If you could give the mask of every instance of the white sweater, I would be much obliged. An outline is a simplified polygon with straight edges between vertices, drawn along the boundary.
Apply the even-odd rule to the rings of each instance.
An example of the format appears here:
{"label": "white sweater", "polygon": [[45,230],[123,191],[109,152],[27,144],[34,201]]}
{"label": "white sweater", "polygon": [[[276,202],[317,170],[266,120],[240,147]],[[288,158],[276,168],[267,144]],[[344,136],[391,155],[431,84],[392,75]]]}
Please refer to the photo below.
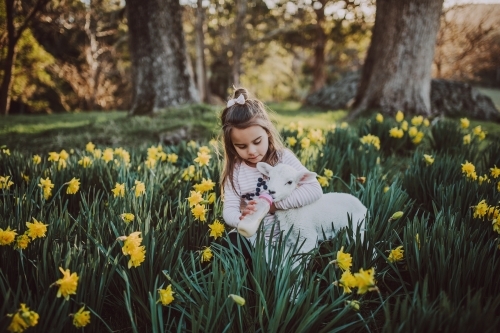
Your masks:
{"label": "white sweater", "polygon": [[[236,193],[228,180],[224,185],[224,195],[223,218],[226,224],[236,228],[240,221],[241,211],[247,204],[248,200],[241,197],[248,193],[255,193],[259,177],[265,180],[267,178],[254,167],[250,167],[245,162],[240,162],[235,165],[233,177]],[[323,193],[320,184],[315,178],[313,181],[299,183],[299,185],[286,200],[275,202],[276,209],[286,209],[295,208],[307,205],[319,199]],[[307,170],[290,150],[285,149],[282,154],[280,162],[291,166],[300,171],[305,171]],[[271,237],[271,228],[275,223],[275,216],[269,213],[264,219],[263,223],[267,238]],[[280,229],[278,223],[275,224],[273,238],[279,235]],[[264,190],[260,192],[268,192]]]}

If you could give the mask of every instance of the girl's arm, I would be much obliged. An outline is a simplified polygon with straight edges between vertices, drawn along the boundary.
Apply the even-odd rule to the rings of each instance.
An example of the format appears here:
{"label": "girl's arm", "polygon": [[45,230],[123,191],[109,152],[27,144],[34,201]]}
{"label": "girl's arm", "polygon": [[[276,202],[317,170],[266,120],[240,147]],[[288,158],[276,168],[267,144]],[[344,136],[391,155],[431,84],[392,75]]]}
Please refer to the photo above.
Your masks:
{"label": "girl's arm", "polygon": [[[303,182],[299,183],[300,186],[298,187],[284,200],[274,203],[276,209],[287,209],[301,207],[312,203],[318,200],[323,194],[321,187],[317,179],[307,182]],[[291,151],[285,150],[283,157],[282,162],[289,165],[293,167],[299,171],[308,171]]]}

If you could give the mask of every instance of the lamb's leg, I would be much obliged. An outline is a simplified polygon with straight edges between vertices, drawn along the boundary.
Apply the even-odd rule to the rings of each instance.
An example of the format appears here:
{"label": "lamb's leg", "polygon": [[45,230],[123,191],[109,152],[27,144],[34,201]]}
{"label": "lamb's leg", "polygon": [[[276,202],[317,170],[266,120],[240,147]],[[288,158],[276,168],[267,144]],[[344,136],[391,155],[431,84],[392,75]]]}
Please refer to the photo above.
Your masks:
{"label": "lamb's leg", "polygon": [[[299,267],[297,270],[296,269],[302,261],[301,255],[299,258],[295,259],[292,265],[292,270],[297,272],[297,277],[291,292],[290,298],[290,302],[296,303],[297,298],[301,290],[301,284],[304,278],[304,270]],[[306,270],[312,254],[310,252],[316,248],[317,238],[311,235],[305,239],[304,243],[301,249],[301,253],[307,256],[306,259],[305,268]]]}

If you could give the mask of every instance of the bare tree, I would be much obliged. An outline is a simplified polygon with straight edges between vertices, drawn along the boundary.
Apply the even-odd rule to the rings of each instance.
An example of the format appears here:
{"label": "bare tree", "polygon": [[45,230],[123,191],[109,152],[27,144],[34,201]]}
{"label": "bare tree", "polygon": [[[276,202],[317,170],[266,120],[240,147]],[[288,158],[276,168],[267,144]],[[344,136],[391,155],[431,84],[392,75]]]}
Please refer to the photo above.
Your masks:
{"label": "bare tree", "polygon": [[204,39],[205,33],[204,28],[205,24],[205,10],[202,5],[202,0],[197,0],[196,19],[195,31],[196,35],[196,67],[197,85],[200,101],[205,102],[209,102],[209,95],[207,77],[206,73],[205,52],[205,43]]}
{"label": "bare tree", "polygon": [[[6,37],[7,49],[7,53],[4,60],[3,77],[0,87],[0,114],[8,115],[10,104],[10,93],[12,82],[12,72],[16,55],[16,46],[23,33],[29,26],[31,22],[44,8],[51,0],[37,0],[32,4],[25,1],[5,0],[7,33]],[[1,36],[2,43],[5,37]],[[19,20],[20,24],[16,24]]]}
{"label": "bare tree", "polygon": [[430,94],[431,82],[431,67],[433,59],[436,36],[439,29],[440,15],[444,0],[377,0],[376,15],[371,42],[364,65],[361,79],[354,104],[348,118],[352,119],[368,108],[379,108],[386,113],[393,113],[400,109],[410,114],[417,114],[429,116],[431,112]]}

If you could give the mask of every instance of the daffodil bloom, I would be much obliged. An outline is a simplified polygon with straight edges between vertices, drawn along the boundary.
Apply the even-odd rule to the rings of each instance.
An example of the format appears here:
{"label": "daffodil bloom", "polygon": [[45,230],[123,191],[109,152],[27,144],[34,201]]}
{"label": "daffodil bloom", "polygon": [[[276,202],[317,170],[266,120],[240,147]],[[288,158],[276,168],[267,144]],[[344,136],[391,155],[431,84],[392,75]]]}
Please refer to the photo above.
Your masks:
{"label": "daffodil bloom", "polygon": [[434,159],[432,155],[424,154],[424,161],[425,161],[427,165],[432,165],[434,163]]}
{"label": "daffodil bloom", "polygon": [[201,262],[209,262],[213,256],[213,254],[210,248],[211,247],[206,247],[202,252],[201,258]]}
{"label": "daffodil bloom", "polygon": [[213,192],[209,194],[207,200],[209,204],[213,204],[215,202],[216,198],[216,194],[217,193]]}
{"label": "daffodil bloom", "polygon": [[401,122],[404,120],[404,115],[402,111],[398,111],[395,116],[395,120],[400,123]]}
{"label": "daffodil bloom", "polygon": [[0,176],[0,189],[7,189],[13,185],[14,183],[8,179],[10,179],[10,176]]}
{"label": "daffodil bloom", "polygon": [[325,167],[324,172],[325,177],[330,178],[334,177],[333,176],[333,171],[329,169],[326,169]]}
{"label": "daffodil bloom", "polygon": [[32,159],[33,164],[37,165],[41,163],[41,156],[40,156],[36,154],[36,155],[33,156]]}
{"label": "daffodil bloom", "polygon": [[375,118],[377,122],[382,123],[384,119],[383,115],[379,113],[378,112]]}
{"label": "daffodil bloom", "polygon": [[122,248],[122,251],[124,255],[130,255],[135,249],[139,247],[142,241],[141,234],[142,233],[139,231],[131,233],[129,236],[122,236],[117,239],[119,239],[125,242]]}
{"label": "daffodil bloom", "polygon": [[17,233],[15,230],[16,229],[12,230],[8,226],[6,230],[2,230],[4,229],[0,228],[0,245],[8,245],[12,243],[15,239],[15,237]]}
{"label": "daffodil bloom", "polygon": [[[23,173],[21,173],[21,176],[26,183],[28,183],[30,179],[29,175],[27,175]],[[1,176],[0,178],[0,184],[1,182]],[[0,187],[1,189],[1,184]]]}
{"label": "daffodil bloom", "polygon": [[492,223],[493,231],[494,231],[500,234],[500,219],[498,218],[493,220],[492,219]]}
{"label": "daffodil bloom", "polygon": [[222,237],[223,233],[225,229],[224,224],[222,224],[219,220],[215,220],[213,224],[210,224],[208,225],[210,229],[210,236],[215,238],[216,240],[218,237]]}
{"label": "daffodil bloom", "polygon": [[236,304],[240,306],[244,306],[246,302],[244,298],[238,295],[232,294],[231,294],[227,297],[230,298],[236,303]]}
{"label": "daffodil bloom", "polygon": [[178,159],[178,155],[177,155],[173,153],[169,154],[167,154],[167,162],[169,162],[173,164],[176,163]]}
{"label": "daffodil bloom", "polygon": [[193,148],[193,149],[197,147],[197,143],[193,140],[190,140],[187,144],[187,146]]}
{"label": "daffodil bloom", "polygon": [[125,223],[129,223],[133,221],[134,221],[135,217],[134,214],[128,213],[124,213],[120,215],[120,216]]}
{"label": "daffodil bloom", "polygon": [[325,142],[325,139],[322,133],[322,130],[320,129],[310,129],[308,134],[307,136],[310,140],[311,144],[317,144],[315,145],[321,144]]}
{"label": "daffodil bloom", "polygon": [[356,288],[357,284],[355,277],[352,274],[349,269],[343,272],[341,277],[339,281],[334,282],[335,285],[343,287],[343,292],[346,293],[350,293],[352,292],[352,288]]}
{"label": "daffodil bloom", "polygon": [[425,125],[423,126],[429,127],[430,123],[428,119],[424,119],[423,123]]}
{"label": "daffodil bloom", "polygon": [[488,213],[489,207],[485,200],[483,198],[475,207],[474,205],[474,210],[473,217],[476,218],[482,218]]}
{"label": "daffodil bloom", "polygon": [[92,142],[88,142],[86,145],[86,151],[92,153],[94,152],[95,146]]}
{"label": "daffodil bloom", "polygon": [[162,162],[167,160],[167,154],[164,152],[161,151],[157,153],[157,155],[158,159],[162,161]]}
{"label": "daffodil bloom", "polygon": [[408,129],[408,123],[406,120],[402,122],[401,127],[401,128],[403,131],[407,131]]}
{"label": "daffodil bloom", "polygon": [[418,131],[417,127],[413,126],[411,128],[410,126],[408,133],[410,137],[415,137],[417,135]]}
{"label": "daffodil bloom", "polygon": [[370,144],[374,146],[377,150],[380,150],[380,140],[377,136],[370,134],[364,136],[360,139],[361,143],[366,144]]}
{"label": "daffodil bloom", "polygon": [[48,162],[49,161],[56,162],[58,161],[60,157],[58,153],[56,152],[49,152]]}
{"label": "daffodil bloom", "polygon": [[135,192],[135,196],[138,197],[145,194],[145,184],[143,182],[136,180],[135,179],[135,184],[134,188]]}
{"label": "daffodil bloom", "polygon": [[301,139],[301,148],[304,149],[308,148],[310,145],[310,139],[306,137],[305,137]]}
{"label": "daffodil bloom", "polygon": [[294,147],[296,145],[297,141],[298,140],[294,137],[287,137],[286,141],[290,147]]}
{"label": "daffodil bloom", "polygon": [[93,151],[93,155],[95,159],[100,159],[102,157],[102,153],[101,149],[96,149]]}
{"label": "daffodil bloom", "polygon": [[11,154],[9,149],[2,149],[2,153],[6,155],[10,156],[10,154]]}
{"label": "daffodil bloom", "polygon": [[413,137],[412,142],[415,144],[419,144],[422,140],[424,136],[424,133],[420,131],[418,131],[416,135]]}
{"label": "daffodil bloom", "polygon": [[194,165],[190,165],[189,167],[184,170],[182,176],[183,180],[187,180],[186,181],[194,178],[195,176],[195,169]]}
{"label": "daffodil bloom", "polygon": [[341,270],[345,271],[349,270],[352,265],[352,258],[350,254],[348,253],[344,253],[343,251],[344,247],[342,246],[340,250],[337,253],[337,258],[330,263],[333,263],[337,265]]}
{"label": "daffodil bloom", "polygon": [[497,168],[495,164],[494,168],[490,168],[490,173],[491,177],[495,179],[499,177],[500,175],[500,168]]}
{"label": "daffodil bloom", "polygon": [[294,122],[290,122],[288,126],[291,131],[293,131],[297,129],[297,124]]}
{"label": "daffodil bloom", "polygon": [[25,234],[17,236],[16,241],[16,248],[21,249],[25,249],[28,247],[30,240],[30,239],[27,234]]}
{"label": "daffodil bloom", "polygon": [[67,302],[71,294],[76,294],[78,283],[79,278],[76,272],[71,273],[69,269],[64,270],[61,266],[59,269],[63,275],[63,278],[57,280],[54,284],[59,287],[57,294],[57,298],[63,296]]}
{"label": "daffodil bloom", "polygon": [[191,210],[194,217],[202,222],[206,220],[206,215],[205,217],[206,210],[205,206],[198,204],[196,204]]}
{"label": "daffodil bloom", "polygon": [[327,187],[329,184],[328,178],[326,177],[321,176],[317,176],[318,181],[321,187]]}
{"label": "daffodil bloom", "polygon": [[82,306],[74,315],[73,313],[73,325],[77,328],[81,328],[87,326],[90,322],[90,311],[84,311],[85,307],[86,306]]}
{"label": "daffodil bloom", "polygon": [[112,190],[114,197],[124,197],[125,195],[125,183],[119,184],[120,183],[116,183],[115,186],[114,190],[113,188]]}
{"label": "daffodil bloom", "polygon": [[486,132],[484,131],[482,131],[478,133],[477,136],[480,141],[484,140],[486,136]]}
{"label": "daffodil bloom", "polygon": [[211,151],[210,150],[207,146],[202,146],[199,148],[199,152],[201,153],[210,154]]}
{"label": "daffodil bloom", "polygon": [[357,294],[364,294],[368,291],[376,290],[374,275],[375,275],[375,269],[373,268],[366,270],[366,271],[361,268],[359,272],[358,273],[354,273],[354,276],[356,280],[356,285],[358,288]]}
{"label": "daffodil bloom", "polygon": [[461,128],[466,129],[469,127],[470,123],[470,121],[466,118],[462,118],[460,119],[461,127]]}
{"label": "daffodil bloom", "polygon": [[145,162],[145,166],[149,169],[154,169],[157,164],[157,160],[156,159],[148,158]]}
{"label": "daffodil bloom", "polygon": [[197,191],[190,191],[190,197],[186,198],[189,202],[189,206],[192,207],[200,203],[203,199],[201,192]]}
{"label": "daffodil bloom", "polygon": [[471,134],[468,134],[464,136],[463,139],[463,144],[466,145],[470,144],[471,140]]}
{"label": "daffodil bloom", "polygon": [[78,192],[80,185],[79,179],[77,179],[73,177],[68,183],[65,183],[69,186],[68,187],[66,191],[67,194],[75,194]]}
{"label": "daffodil bloom", "polygon": [[130,259],[128,263],[128,266],[129,270],[132,266],[134,267],[138,267],[145,259],[145,255],[146,251],[145,250],[145,246],[138,246],[131,250],[129,254],[130,255]]}
{"label": "daffodil bloom", "polygon": [[28,227],[27,234],[31,239],[41,238],[46,236],[45,233],[46,233],[48,224],[44,224],[33,217],[32,216],[33,222],[34,223],[26,222],[27,229]]}
{"label": "daffodil bloom", "polygon": [[198,163],[200,167],[204,166],[208,166],[211,157],[212,156],[206,153],[202,153],[198,152],[197,155],[198,157],[194,159],[194,162]]}
{"label": "daffodil bloom", "polygon": [[411,124],[415,126],[420,126],[423,122],[423,116],[419,115],[421,116],[416,116],[411,119]]}
{"label": "daffodil bloom", "polygon": [[206,180],[208,179],[203,178],[201,184],[196,184],[193,186],[195,189],[195,191],[202,193],[210,191],[214,188],[215,184],[211,179]]}
{"label": "daffodil bloom", "polygon": [[129,152],[124,149],[121,147],[117,148],[115,148],[114,153],[116,156],[120,157],[123,162],[125,162],[125,164],[129,164],[130,162],[130,156]]}
{"label": "daffodil bloom", "polygon": [[33,327],[37,325],[39,319],[39,315],[34,311],[30,310],[24,303],[20,303],[20,309],[14,314],[7,314],[7,316],[12,317],[12,322],[7,328],[8,331],[13,332],[22,332],[29,327]]}
{"label": "daffodil bloom", "polygon": [[466,175],[468,179],[469,178],[475,180],[477,179],[477,176],[475,170],[475,166],[471,163],[467,161],[465,162],[467,163],[462,164],[462,173]]}
{"label": "daffodil bloom", "polygon": [[166,306],[170,304],[174,301],[174,298],[171,284],[170,284],[164,289],[158,289],[158,290],[160,297],[159,301],[157,302],[161,302],[163,306]]}
{"label": "daffodil bloom", "polygon": [[340,124],[340,128],[343,129],[347,129],[349,126],[347,122],[343,122]]}
{"label": "daffodil bloom", "polygon": [[404,253],[403,246],[399,246],[396,248],[391,250],[389,255],[388,257],[388,261],[392,263],[399,261],[403,259]]}
{"label": "daffodil bloom", "polygon": [[487,174],[483,175],[485,176],[479,176],[478,178],[478,182],[480,185],[484,182],[485,182],[489,183],[490,181],[490,179],[489,179]]}
{"label": "daffodil bloom", "polygon": [[114,158],[113,148],[112,150],[112,148],[106,148],[103,153],[102,156],[102,158],[107,164],[110,160],[111,162]]}
{"label": "daffodil bloom", "polygon": [[385,186],[383,190],[384,193],[388,192],[390,189],[390,187],[389,186]]}
{"label": "daffodil bloom", "polygon": [[473,134],[477,136],[480,135],[481,131],[482,133],[482,129],[480,125],[479,125],[473,128]]}
{"label": "daffodil bloom", "polygon": [[158,160],[158,155],[160,151],[159,151],[157,147],[153,146],[147,149],[147,153],[148,159],[157,160]]}
{"label": "daffodil bloom", "polygon": [[404,134],[403,130],[396,127],[392,128],[389,130],[389,134],[391,137],[398,138],[402,138]]}
{"label": "daffodil bloom", "polygon": [[79,160],[78,163],[80,165],[84,168],[85,168],[89,167],[92,163],[91,157],[85,156]]}
{"label": "daffodil bloom", "polygon": [[58,161],[57,168],[58,170],[65,169],[67,167],[67,163],[66,159],[64,159],[60,158]]}

